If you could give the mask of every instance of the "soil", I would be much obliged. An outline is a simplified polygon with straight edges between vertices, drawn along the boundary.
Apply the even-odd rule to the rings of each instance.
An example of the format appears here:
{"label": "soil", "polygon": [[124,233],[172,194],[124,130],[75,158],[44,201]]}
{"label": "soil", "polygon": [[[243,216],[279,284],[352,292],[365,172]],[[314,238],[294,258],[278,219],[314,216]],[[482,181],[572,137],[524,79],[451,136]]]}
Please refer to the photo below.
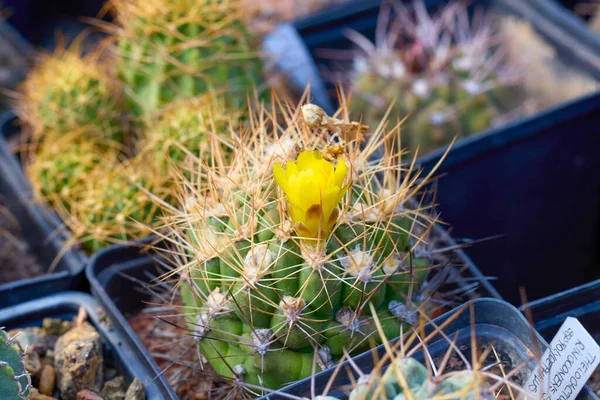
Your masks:
{"label": "soil", "polygon": [[219,379],[210,370],[208,365],[204,365],[202,370],[196,350],[194,340],[190,335],[188,340],[180,340],[190,334],[184,329],[185,321],[181,318],[170,318],[170,323],[162,321],[156,317],[165,314],[164,310],[155,313],[152,308],[148,308],[130,318],[128,322],[141,340],[165,375],[170,383],[177,393],[181,400],[191,400],[214,399],[214,394],[219,388]]}
{"label": "soil", "polygon": [[28,243],[24,239],[18,222],[3,205],[4,198],[0,197],[0,284],[13,281],[30,278],[44,274],[47,270],[38,263],[35,256],[30,251]]}
{"label": "soil", "polygon": [[41,400],[82,399],[119,399],[140,400],[145,398],[145,391],[138,379],[131,383],[119,375],[113,364],[111,354],[103,343],[100,335],[90,323],[86,322],[87,316],[82,307],[79,313],[72,321],[49,318],[44,319],[41,326],[14,329],[7,333],[22,354],[25,367],[30,376],[32,385],[29,391],[29,398]]}

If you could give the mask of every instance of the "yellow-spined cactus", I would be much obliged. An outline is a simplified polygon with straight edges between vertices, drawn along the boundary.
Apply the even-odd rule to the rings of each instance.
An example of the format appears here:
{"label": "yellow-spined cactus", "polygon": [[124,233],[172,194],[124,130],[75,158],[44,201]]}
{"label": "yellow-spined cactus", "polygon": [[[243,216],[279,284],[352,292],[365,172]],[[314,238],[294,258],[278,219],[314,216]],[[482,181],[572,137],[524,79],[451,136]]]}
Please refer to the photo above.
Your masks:
{"label": "yellow-spined cactus", "polygon": [[120,89],[108,72],[106,66],[101,59],[101,51],[82,56],[79,44],[76,42],[68,48],[59,48],[51,54],[42,55],[21,86],[21,94],[18,105],[19,116],[31,127],[36,138],[51,136],[51,141],[63,135],[84,129],[90,140],[104,140],[111,139],[122,143],[124,134],[120,104]]}
{"label": "yellow-spined cactus", "polygon": [[141,239],[149,235],[153,227],[157,224],[161,209],[156,203],[158,199],[167,200],[170,187],[166,184],[164,175],[158,173],[141,156],[126,161],[103,165],[89,174],[80,192],[73,198],[62,198],[68,205],[57,208],[58,214],[71,232],[73,244],[78,243],[90,254],[110,244],[123,243]]}
{"label": "yellow-spined cactus", "polygon": [[217,373],[245,384],[275,388],[310,375],[314,364],[324,369],[346,352],[365,350],[374,336],[373,313],[379,315],[386,335],[395,336],[415,322],[418,308],[430,312],[433,306],[426,302],[435,284],[423,285],[443,257],[440,251],[432,251],[430,232],[433,223],[428,206],[418,206],[417,198],[427,179],[404,167],[395,146],[386,146],[386,156],[377,160],[372,156],[400,130],[377,129],[371,132],[367,142],[362,141],[368,128],[360,124],[326,116],[320,108],[310,104],[291,111],[286,106],[251,117],[248,128],[220,139],[233,150],[230,163],[216,167],[197,159],[198,173],[206,179],[184,181],[176,192],[181,205],[164,209],[164,230],[156,230],[177,248],[168,251],[174,274],[178,275],[187,323],[197,339],[200,351]]}
{"label": "yellow-spined cactus", "polygon": [[214,161],[224,162],[231,149],[225,148],[219,137],[227,133],[236,113],[227,111],[224,102],[212,96],[203,96],[187,100],[174,102],[162,111],[159,119],[145,131],[139,143],[140,154],[145,154],[149,162],[155,162],[162,173],[167,174],[171,165],[186,170],[185,161],[189,158],[194,159],[199,157],[208,162],[217,157],[222,159]]}

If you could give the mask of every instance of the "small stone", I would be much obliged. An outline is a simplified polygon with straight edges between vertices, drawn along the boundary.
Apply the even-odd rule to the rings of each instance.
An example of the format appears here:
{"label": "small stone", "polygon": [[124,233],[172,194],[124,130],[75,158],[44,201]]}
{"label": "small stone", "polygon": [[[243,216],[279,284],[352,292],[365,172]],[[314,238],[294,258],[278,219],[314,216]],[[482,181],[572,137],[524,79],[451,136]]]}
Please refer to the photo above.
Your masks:
{"label": "small stone", "polygon": [[40,356],[37,352],[33,351],[29,351],[24,355],[23,361],[28,372],[33,376],[38,376],[42,371],[42,366],[43,368],[42,362]]}
{"label": "small stone", "polygon": [[79,391],[76,395],[75,400],[104,400],[101,396],[94,392],[89,390],[81,390],[83,391]]}
{"label": "small stone", "polygon": [[125,400],[125,391],[127,390],[127,386],[125,380],[121,375],[115,378],[106,382],[100,393],[104,400]]}
{"label": "small stone", "polygon": [[54,367],[51,365],[45,364],[41,372],[38,388],[40,392],[45,395],[50,395],[53,393],[56,383],[56,375]]}
{"label": "small stone", "polygon": [[60,336],[65,333],[68,328],[63,322],[62,320],[58,319],[49,318],[45,318],[42,323],[42,327],[47,334],[55,336]]}
{"label": "small stone", "polygon": [[32,387],[29,392],[29,400],[58,400],[54,397],[45,395],[40,393],[37,389]]}
{"label": "small stone", "polygon": [[118,375],[117,371],[113,368],[106,368],[104,372],[104,381],[107,382],[117,377]]}
{"label": "small stone", "polygon": [[46,352],[44,359],[44,361],[45,363],[53,365],[55,360],[54,351],[50,349],[49,348]]}
{"label": "small stone", "polygon": [[54,365],[56,369],[57,377],[57,385],[60,392],[62,400],[74,400],[78,392],[85,390],[90,390],[95,392],[99,392],[103,383],[103,360],[101,340],[99,335],[91,325],[86,322],[72,329],[59,338],[55,347],[55,360]]}
{"label": "small stone", "polygon": [[125,399],[130,400],[145,400],[146,396],[145,391],[145,389],[139,380],[136,378],[131,384],[127,390],[126,394],[125,395]]}

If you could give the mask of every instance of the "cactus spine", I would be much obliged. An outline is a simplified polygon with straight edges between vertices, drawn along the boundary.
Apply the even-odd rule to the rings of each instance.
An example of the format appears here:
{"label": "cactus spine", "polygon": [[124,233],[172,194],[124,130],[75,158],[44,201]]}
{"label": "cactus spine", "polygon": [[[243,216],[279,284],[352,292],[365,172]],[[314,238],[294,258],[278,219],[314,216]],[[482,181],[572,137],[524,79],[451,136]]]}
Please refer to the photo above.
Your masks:
{"label": "cactus spine", "polygon": [[126,93],[130,108],[136,116],[145,117],[176,99],[183,100],[208,92],[224,92],[230,105],[237,106],[245,104],[248,93],[262,82],[262,67],[256,46],[243,21],[243,12],[237,0],[216,1],[164,0],[150,2],[143,0],[113,0],[120,29],[117,33],[119,51],[117,60],[120,78],[127,88]]}
{"label": "cactus spine", "polygon": [[399,2],[394,3],[396,16],[390,21],[390,10],[384,7],[379,24],[388,31],[373,44],[355,32],[352,37],[358,48],[349,80],[354,96],[352,110],[369,123],[380,120],[393,102],[392,117],[406,118],[402,145],[413,151],[420,145],[421,152],[427,152],[450,142],[455,136],[464,137],[480,132],[508,118],[520,106],[521,96],[516,87],[522,75],[506,63],[506,53],[493,30],[490,16],[476,13],[472,23],[464,6],[455,2],[448,3],[437,15],[429,16],[422,0],[414,0],[412,9],[407,8]]}
{"label": "cactus spine", "polygon": [[[432,223],[425,206],[413,209],[409,204],[423,187],[410,173],[400,178],[399,152],[389,147],[387,156],[376,162],[371,160],[373,153],[396,131],[376,130],[366,144],[361,141],[367,127],[329,117],[319,107],[307,105],[293,113],[283,106],[281,119],[267,113],[252,119],[249,132],[223,139],[233,150],[231,163],[223,168],[208,166],[198,159],[199,168],[207,179],[201,183],[186,181],[178,191],[181,207],[168,210],[165,220],[166,232],[156,231],[178,247],[170,259],[178,273],[186,318],[202,353],[218,374],[250,384],[276,388],[311,374],[313,362],[324,369],[346,352],[365,350],[373,338],[373,313],[380,315],[386,334],[395,336],[415,322],[416,308],[428,309],[426,299],[417,302],[416,296],[428,273],[437,263],[424,245]],[[287,127],[278,126],[278,120],[287,120]],[[373,304],[375,312],[371,312],[366,304]]]}
{"label": "cactus spine", "polygon": [[5,400],[17,400],[28,399],[29,391],[31,387],[31,378],[29,373],[26,369],[23,361],[24,353],[21,352],[18,346],[11,337],[10,338],[4,328],[0,328],[0,392]]}

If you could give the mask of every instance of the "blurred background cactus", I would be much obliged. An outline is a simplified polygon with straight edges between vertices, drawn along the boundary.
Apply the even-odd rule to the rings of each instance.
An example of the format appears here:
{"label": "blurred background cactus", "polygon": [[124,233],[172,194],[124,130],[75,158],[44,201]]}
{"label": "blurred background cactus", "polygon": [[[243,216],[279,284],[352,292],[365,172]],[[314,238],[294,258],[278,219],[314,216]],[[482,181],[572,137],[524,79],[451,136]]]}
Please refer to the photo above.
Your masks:
{"label": "blurred background cactus", "polygon": [[[449,261],[440,249],[435,249],[431,231],[434,221],[427,206],[417,204],[427,177],[416,178],[419,172],[406,170],[396,146],[387,146],[385,138],[399,135],[399,130],[377,130],[364,142],[367,126],[327,116],[319,107],[310,104],[298,109],[282,106],[274,116],[271,109],[251,118],[252,126],[249,131],[222,137],[226,147],[233,149],[231,163],[221,166],[208,166],[198,157],[196,167],[207,179],[200,181],[186,180],[176,190],[179,205],[164,208],[164,227],[155,231],[176,248],[167,250],[167,259],[174,271],[165,276],[170,282],[176,274],[183,304],[182,312],[203,356],[218,374],[245,384],[275,388],[310,375],[315,364],[324,369],[347,352],[364,351],[375,338],[371,303],[387,335],[396,337],[417,320],[418,312],[432,313],[449,303],[431,297],[440,287],[432,272]],[[374,162],[371,156],[382,146],[386,146],[387,156]],[[276,121],[288,121],[281,127]]]}
{"label": "blurred background cactus", "polygon": [[494,31],[491,16],[477,10],[471,19],[465,5],[457,2],[450,2],[435,14],[430,16],[422,0],[415,0],[410,8],[399,2],[384,5],[381,12],[375,44],[354,31],[348,35],[358,48],[353,60],[353,68],[347,78],[353,94],[352,109],[354,115],[362,115],[365,122],[371,124],[380,120],[390,107],[392,119],[405,119],[402,145],[414,151],[419,144],[421,154],[449,143],[455,136],[463,137],[480,132],[508,118],[516,117],[522,97],[516,87],[523,73],[522,65],[507,65],[502,40]]}
{"label": "blurred background cactus", "polygon": [[106,66],[101,59],[102,50],[82,56],[78,40],[67,48],[60,46],[54,53],[42,55],[21,86],[21,94],[18,104],[19,117],[32,127],[34,137],[52,136],[51,141],[62,135],[84,129],[91,140],[104,140],[111,139],[123,142],[123,130],[120,105],[120,90],[111,77]]}
{"label": "blurred background cactus", "polygon": [[230,106],[237,107],[243,106],[256,87],[260,90],[263,81],[262,66],[258,45],[246,27],[243,12],[238,0],[215,1],[175,0],[146,1],[142,0],[113,0],[118,26],[116,37],[118,44],[117,62],[118,74],[124,85],[129,108],[136,116],[145,118],[172,101],[190,98],[206,92],[223,92]]}
{"label": "blurred background cactus", "polygon": [[54,53],[41,56],[23,84],[18,106],[19,115],[33,130],[32,140],[22,139],[28,149],[27,172],[38,200],[52,206],[72,233],[72,244],[81,243],[89,253],[110,243],[138,239],[148,233],[156,220],[157,208],[151,204],[154,196],[168,202],[171,184],[165,179],[172,176],[169,167],[183,168],[188,157],[204,157],[205,162],[219,154],[223,164],[230,150],[222,149],[217,134],[228,133],[228,123],[248,108],[247,99],[261,99],[267,85],[263,79],[262,62],[257,43],[246,27],[245,13],[238,0],[216,1],[167,0],[163,1],[115,0],[110,3],[115,13],[116,25],[97,22],[109,36],[93,52],[83,55],[81,50],[84,33],[68,47],[60,46]]}
{"label": "blurred background cactus", "polygon": [[14,337],[9,337],[4,328],[0,328],[0,392],[5,400],[20,400],[27,399],[29,395],[29,390],[31,387],[31,378],[29,373],[26,368],[23,360],[24,356],[24,352],[19,348],[18,344],[14,341]]}

